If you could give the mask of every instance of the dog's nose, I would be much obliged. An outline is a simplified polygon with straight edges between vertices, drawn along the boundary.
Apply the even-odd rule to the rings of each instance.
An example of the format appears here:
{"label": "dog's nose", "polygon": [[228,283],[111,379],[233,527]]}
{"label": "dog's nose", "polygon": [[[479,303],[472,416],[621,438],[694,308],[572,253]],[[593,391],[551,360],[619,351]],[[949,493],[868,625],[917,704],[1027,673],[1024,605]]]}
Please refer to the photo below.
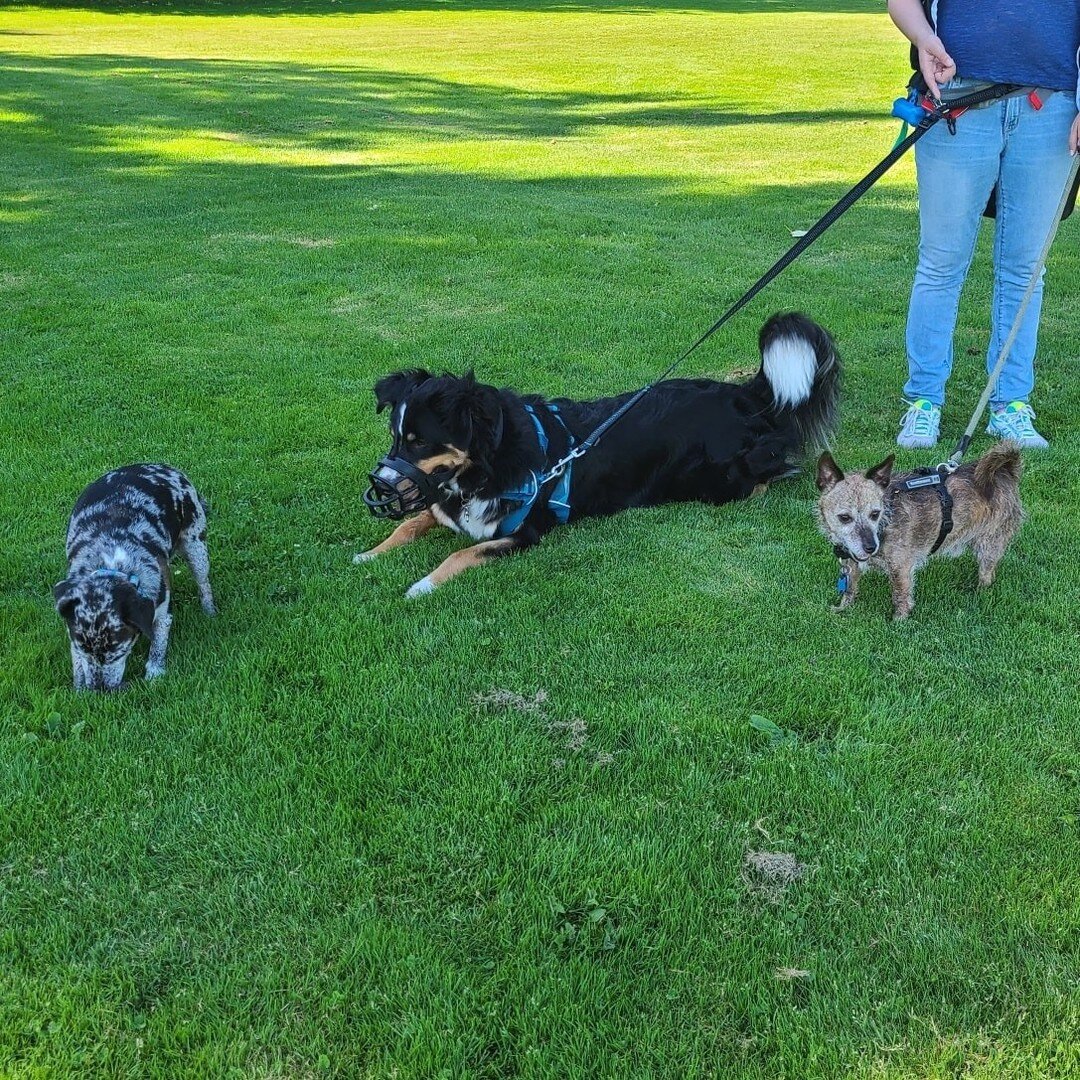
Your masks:
{"label": "dog's nose", "polygon": [[873,556],[878,549],[880,541],[877,535],[873,530],[864,527],[859,529],[859,541],[864,551],[868,557]]}

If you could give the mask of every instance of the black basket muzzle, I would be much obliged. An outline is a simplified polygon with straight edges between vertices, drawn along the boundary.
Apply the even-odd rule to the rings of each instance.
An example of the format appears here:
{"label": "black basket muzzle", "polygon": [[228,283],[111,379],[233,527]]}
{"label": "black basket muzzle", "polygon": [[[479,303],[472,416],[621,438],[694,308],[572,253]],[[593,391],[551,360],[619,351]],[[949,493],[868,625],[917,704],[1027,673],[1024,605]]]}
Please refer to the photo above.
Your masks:
{"label": "black basket muzzle", "polygon": [[388,455],[381,458],[375,470],[369,473],[370,486],[362,497],[366,505],[375,517],[397,520],[429,507],[439,500],[440,486],[429,475],[405,459]]}

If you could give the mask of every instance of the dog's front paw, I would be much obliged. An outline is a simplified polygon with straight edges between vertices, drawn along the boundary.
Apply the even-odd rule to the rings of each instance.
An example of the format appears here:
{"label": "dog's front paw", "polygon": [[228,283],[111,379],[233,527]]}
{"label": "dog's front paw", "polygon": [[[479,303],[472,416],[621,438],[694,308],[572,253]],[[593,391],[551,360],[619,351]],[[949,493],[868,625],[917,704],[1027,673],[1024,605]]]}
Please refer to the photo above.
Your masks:
{"label": "dog's front paw", "polygon": [[161,677],[165,672],[165,667],[164,663],[150,662],[148,661],[145,672],[146,679],[153,679]]}
{"label": "dog's front paw", "polygon": [[353,564],[360,564],[368,562],[376,558],[378,553],[373,550],[366,551],[354,554],[352,560]]}
{"label": "dog's front paw", "polygon": [[429,577],[425,577],[413,584],[405,593],[405,598],[412,599],[433,592],[436,587],[434,583]]}

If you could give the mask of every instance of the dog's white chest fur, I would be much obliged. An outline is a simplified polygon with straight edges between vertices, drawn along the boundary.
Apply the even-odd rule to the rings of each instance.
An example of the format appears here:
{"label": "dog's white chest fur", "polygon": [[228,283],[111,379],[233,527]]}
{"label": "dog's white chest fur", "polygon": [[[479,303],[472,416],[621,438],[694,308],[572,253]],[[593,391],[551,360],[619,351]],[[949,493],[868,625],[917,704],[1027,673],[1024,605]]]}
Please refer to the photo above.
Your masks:
{"label": "dog's white chest fur", "polygon": [[494,516],[497,500],[475,498],[465,502],[456,518],[450,516],[438,505],[432,506],[432,513],[439,522],[458,533],[462,533],[477,541],[493,538],[498,526],[498,519]]}

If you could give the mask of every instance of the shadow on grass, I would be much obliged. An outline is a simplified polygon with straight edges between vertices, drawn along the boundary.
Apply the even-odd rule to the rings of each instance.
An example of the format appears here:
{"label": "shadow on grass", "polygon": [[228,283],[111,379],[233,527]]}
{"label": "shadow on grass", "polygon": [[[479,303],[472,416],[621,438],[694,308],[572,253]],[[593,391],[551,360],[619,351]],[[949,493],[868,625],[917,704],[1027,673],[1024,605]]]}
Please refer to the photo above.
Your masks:
{"label": "shadow on grass", "polygon": [[[243,436],[252,409],[279,411],[301,394],[294,351],[264,398],[242,391],[246,372],[220,357],[217,331],[240,325],[244,349],[272,325],[273,349],[299,349],[351,390],[367,392],[373,372],[409,361],[461,368],[475,355],[495,379],[516,379],[522,338],[536,355],[533,389],[551,393],[596,394],[634,384],[698,333],[791,244],[791,230],[816,220],[848,185],[774,185],[728,195],[689,193],[682,178],[649,175],[512,178],[393,163],[392,149],[412,137],[422,140],[570,135],[602,122],[723,124],[781,122],[783,118],[695,105],[673,96],[657,105],[629,95],[524,93],[385,72],[328,70],[303,65],[161,60],[145,57],[23,57],[0,54],[0,91],[33,120],[1,128],[9,222],[30,282],[40,270],[43,247],[56,249],[55,275],[64,281],[83,340],[77,344],[45,295],[30,301],[13,343],[35,355],[98,355],[107,383],[127,367],[126,342],[205,359],[203,389],[225,420],[237,393],[249,412],[237,418],[236,438]],[[765,308],[802,305],[827,322],[853,304],[886,322],[901,308],[906,255],[890,232],[898,223],[913,246],[913,207],[853,213],[739,324],[755,329]],[[71,407],[86,408],[125,438],[131,436],[119,383],[115,407],[83,379],[63,391]],[[165,154],[160,147],[206,132],[248,136],[266,152],[257,159],[215,156],[211,139]],[[361,149],[383,140],[392,153],[376,166],[326,156],[323,164],[280,152]],[[754,363],[753,345],[702,355],[702,367],[721,372]],[[893,263],[898,273],[864,280],[867,259]],[[860,292],[855,302],[835,286],[838,274]],[[8,273],[13,288],[23,288],[17,265]],[[269,420],[265,437],[276,447],[278,431]],[[177,294],[188,298],[181,311],[169,304]],[[836,112],[837,122],[865,114]]]}
{"label": "shadow on grass", "polygon": [[754,113],[745,104],[671,93],[655,95],[525,91],[506,87],[474,85],[425,76],[361,68],[208,60],[176,60],[126,55],[102,55],[41,58],[0,52],[0,87],[9,84],[11,98],[51,113],[59,102],[73,102],[85,96],[88,107],[97,114],[93,122],[78,129],[80,139],[99,140],[108,125],[119,136],[124,125],[148,135],[227,127],[227,131],[313,149],[361,149],[376,141],[408,135],[443,138],[572,136],[597,127],[778,125],[881,119],[880,112],[854,109],[800,110]]}
{"label": "shadow on grass", "polygon": [[250,16],[384,14],[406,11],[473,11],[629,14],[650,14],[659,12],[742,13],[754,14],[803,12],[872,14],[882,10],[879,0],[185,0],[100,0],[96,4],[78,0],[42,0],[34,6],[52,9],[97,11],[106,13],[221,16],[244,15]]}

